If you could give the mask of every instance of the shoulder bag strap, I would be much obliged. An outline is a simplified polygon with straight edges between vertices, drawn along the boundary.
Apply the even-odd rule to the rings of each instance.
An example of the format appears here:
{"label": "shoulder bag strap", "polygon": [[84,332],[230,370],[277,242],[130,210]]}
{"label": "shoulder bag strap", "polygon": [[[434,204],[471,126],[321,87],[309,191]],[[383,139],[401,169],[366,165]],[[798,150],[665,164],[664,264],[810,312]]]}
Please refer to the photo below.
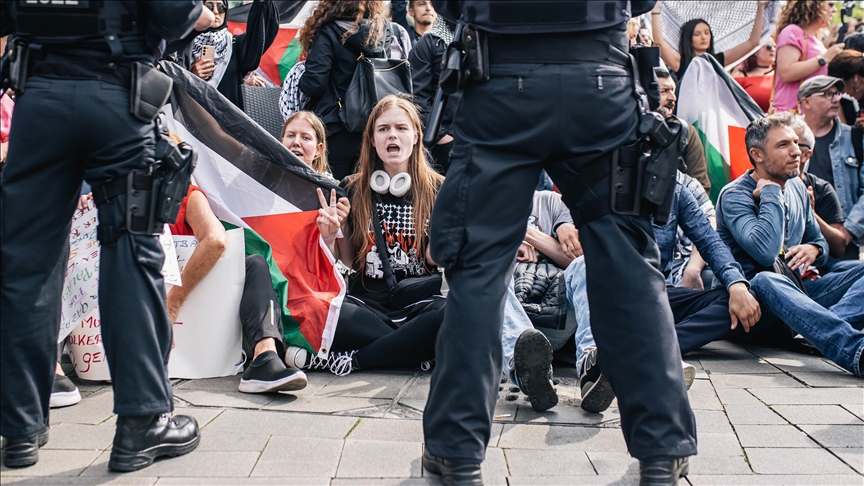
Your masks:
{"label": "shoulder bag strap", "polygon": [[387,284],[392,290],[397,284],[395,276],[389,263],[389,256],[387,250],[386,243],[383,236],[380,219],[377,212],[377,205],[373,202],[373,230],[375,237],[376,248],[380,258],[381,258],[383,271]]}

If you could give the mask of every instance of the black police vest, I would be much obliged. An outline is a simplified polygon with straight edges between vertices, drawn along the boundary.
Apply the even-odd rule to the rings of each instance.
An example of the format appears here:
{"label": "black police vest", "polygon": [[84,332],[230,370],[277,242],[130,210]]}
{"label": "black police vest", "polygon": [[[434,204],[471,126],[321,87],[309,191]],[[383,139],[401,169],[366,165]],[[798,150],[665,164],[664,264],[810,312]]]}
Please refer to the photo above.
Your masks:
{"label": "black police vest", "polygon": [[502,34],[531,34],[577,32],[603,29],[622,24],[630,19],[630,2],[625,0],[588,0],[572,1],[550,0],[496,0],[492,1],[460,0],[459,5],[462,15],[462,19],[487,32]]}
{"label": "black police vest", "polygon": [[138,0],[3,0],[15,2],[14,7],[17,34],[45,44],[71,44],[105,36],[107,34],[117,34],[120,38],[125,35],[140,34],[144,32],[144,27],[140,21]]}

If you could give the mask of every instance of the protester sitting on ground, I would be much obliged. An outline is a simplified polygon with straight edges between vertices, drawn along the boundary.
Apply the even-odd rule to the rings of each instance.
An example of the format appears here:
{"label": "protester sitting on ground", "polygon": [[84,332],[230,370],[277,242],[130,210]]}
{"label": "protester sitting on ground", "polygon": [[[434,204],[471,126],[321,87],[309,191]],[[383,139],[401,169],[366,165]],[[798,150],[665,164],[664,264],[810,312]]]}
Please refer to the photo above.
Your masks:
{"label": "protester sitting on ground", "polygon": [[[349,196],[351,211],[346,219],[340,221],[335,190],[327,197],[319,192],[322,207],[319,211],[318,225],[323,239],[334,256],[357,271],[349,283],[349,292],[342,304],[331,351],[326,360],[303,353],[289,357],[291,363],[309,369],[328,369],[338,375],[346,375],[354,370],[398,366],[415,366],[433,359],[437,332],[443,319],[445,299],[441,294],[440,280],[434,281],[438,270],[426,261],[425,251],[428,244],[428,221],[436,194],[443,180],[428,164],[421,143],[422,127],[415,107],[409,101],[390,95],[382,99],[372,111],[364,135],[358,173],[341,181]],[[397,299],[391,299],[391,288],[385,275],[391,271],[403,287],[413,282],[419,287],[402,291]],[[385,248],[378,248],[376,230],[380,230]],[[336,239],[341,229],[345,237]]]}
{"label": "protester sitting on ground", "polygon": [[766,114],[770,109],[770,103],[774,80],[774,65],[776,58],[776,46],[773,38],[765,44],[733,70],[734,78]]}
{"label": "protester sitting on ground", "polygon": [[729,65],[740,59],[758,46],[760,41],[764,10],[768,0],[759,0],[753,26],[749,38],[744,42],[723,52],[714,53],[714,36],[708,23],[701,19],[690,19],[681,27],[680,38],[677,51],[664,42],[660,17],[661,2],[657,2],[652,12],[652,31],[655,45],[659,47],[662,59],[671,70],[675,72],[679,80],[684,76],[686,70],[693,58],[705,53],[712,54],[722,66]]}
{"label": "protester sitting on ground", "polygon": [[[706,193],[710,193],[711,185],[707,170],[704,147],[697,129],[689,123],[681,122],[682,128],[687,131],[685,151],[682,157],[683,167],[679,167],[684,173],[698,180],[703,187]],[[660,105],[657,111],[669,121],[680,121],[674,116],[677,99],[676,92],[676,85],[668,70],[661,68],[654,69],[660,91]]]}
{"label": "protester sitting on ground", "polygon": [[[250,255],[245,258],[245,281],[238,311],[242,325],[244,350],[247,356],[247,367],[242,376],[238,390],[245,393],[265,393],[305,389],[307,382],[305,374],[295,369],[288,369],[283,362],[285,351],[278,299],[271,280],[268,264],[261,255]],[[188,296],[213,268],[225,250],[227,243],[226,231],[208,204],[205,194],[197,187],[191,186],[183,201],[175,224],[169,226],[172,235],[196,236],[198,245],[181,273],[182,286],[174,286],[167,292],[167,307],[170,319],[175,321]]]}
{"label": "protester sitting on ground", "polygon": [[306,56],[305,71],[299,82],[299,90],[311,99],[307,107],[320,117],[326,126],[330,148],[329,159],[334,176],[338,181],[353,173],[362,141],[362,134],[350,132],[340,120],[342,102],[353,77],[360,55],[377,58],[387,57],[392,39],[392,28],[382,16],[382,2],[374,0],[343,1],[339,0],[321,0],[302,28],[300,35],[302,54]]}
{"label": "protester sitting on ground", "polygon": [[[191,56],[183,60],[187,68],[195,75],[205,80],[236,105],[242,107],[240,86],[249,72],[256,70],[264,53],[274,41],[279,29],[279,12],[273,0],[255,0],[250,10],[245,33],[236,36],[229,32],[227,24],[228,0],[205,0],[204,5],[216,14],[211,28],[194,38],[192,43]],[[202,55],[205,46],[215,47],[215,54],[213,60],[207,59]]]}
{"label": "protester sitting on ground", "polygon": [[826,49],[815,36],[819,30],[829,26],[836,9],[833,3],[808,0],[790,0],[782,7],[777,26],[776,43],[777,47],[775,84],[774,89],[773,108],[778,112],[797,110],[798,106],[797,94],[799,87],[804,80],[827,73],[827,63],[831,62],[844,48],[844,44],[840,43]]}
{"label": "protester sitting on ground", "polygon": [[[424,126],[428,126],[433,105],[438,89],[438,82],[440,77],[442,60],[449,44],[453,39],[455,26],[445,19],[439,16],[429,31],[418,40],[411,52],[409,59],[412,69],[412,82],[414,101],[418,106]],[[450,153],[455,142],[453,135],[453,119],[461,99],[461,91],[450,96],[436,139],[436,143],[431,150],[431,154],[436,170],[441,174],[445,176],[450,164]]]}
{"label": "protester sitting on ground", "polygon": [[[678,181],[675,189],[670,220],[664,226],[652,225],[660,252],[660,271],[667,275],[670,270],[679,228],[693,244],[708,263],[721,287],[707,290],[667,286],[666,291],[673,314],[680,351],[683,355],[716,340],[724,339],[732,329],[741,327],[748,329],[757,322],[760,316],[760,306],[748,290],[749,285],[739,264],[713,228],[699,204],[682,182]],[[595,342],[590,328],[583,262],[568,269],[568,294],[573,289],[572,299],[577,310],[576,350],[582,396],[581,408],[590,412],[602,412],[610,405],[615,395],[602,373]],[[695,376],[695,367],[683,362],[686,385],[689,389]]]}
{"label": "protester sitting on ground", "polygon": [[[815,218],[821,233],[828,243],[829,255],[834,259],[842,257],[846,250],[845,234],[843,230],[843,224],[845,220],[836,191],[830,183],[805,170],[812,155],[815,144],[815,137],[812,131],[803,120],[796,118],[793,122],[793,127],[799,139],[799,147],[802,153],[799,167],[800,177],[807,188]],[[828,267],[819,268],[821,274],[827,273]]]}
{"label": "protester sitting on ground", "polygon": [[858,125],[858,128],[864,128],[864,120],[859,120],[860,108],[860,101],[864,96],[864,53],[856,50],[846,49],[836,56],[828,65],[828,76],[835,77],[843,80],[845,84],[840,102],[840,110],[837,115],[842,123],[853,126]]}
{"label": "protester sitting on ground", "polygon": [[309,111],[298,111],[289,116],[283,125],[281,136],[282,144],[303,162],[317,172],[329,178],[333,178],[328,162],[327,151],[326,129],[320,119],[313,113]]}
{"label": "protester sitting on ground", "polygon": [[[818,76],[803,82],[798,93],[804,120],[814,133],[816,142],[806,171],[829,182],[837,192],[845,220],[842,230],[848,247],[842,259],[857,260],[859,255],[858,247],[864,244],[864,165],[857,157],[851,127],[840,122],[838,115],[840,108],[840,94],[845,87],[843,80],[827,76]],[[860,142],[861,133],[856,131],[856,136]]]}
{"label": "protester sitting on ground", "polygon": [[755,120],[748,126],[745,139],[749,157],[754,167],[726,186],[721,193],[717,203],[718,232],[742,267],[762,308],[762,317],[756,325],[749,328],[749,336],[765,344],[778,345],[789,344],[793,334],[797,333],[842,368],[858,376],[864,376],[864,335],[861,331],[864,318],[864,264],[843,272],[833,272],[816,279],[809,278],[811,265],[824,265],[828,258],[828,246],[815,220],[806,187],[798,176],[801,152],[793,126],[793,114],[781,113]]}

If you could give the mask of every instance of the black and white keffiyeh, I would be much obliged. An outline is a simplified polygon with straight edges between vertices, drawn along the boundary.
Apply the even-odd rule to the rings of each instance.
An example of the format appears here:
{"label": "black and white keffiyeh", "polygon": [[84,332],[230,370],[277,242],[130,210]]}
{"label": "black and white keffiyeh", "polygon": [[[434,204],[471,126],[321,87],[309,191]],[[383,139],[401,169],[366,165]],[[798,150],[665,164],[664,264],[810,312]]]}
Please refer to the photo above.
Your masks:
{"label": "black and white keffiyeh", "polygon": [[233,37],[226,27],[212,32],[206,32],[196,36],[193,42],[192,51],[194,59],[200,58],[202,51],[202,46],[207,45],[211,45],[215,47],[214,63],[215,67],[213,74],[207,82],[217,88],[225,72],[229,61],[233,52]]}
{"label": "black and white keffiyeh", "polygon": [[453,40],[454,32],[451,27],[451,24],[444,20],[444,18],[439,15],[436,19],[429,33],[443,40],[445,45],[449,45]]}
{"label": "black and white keffiyeh", "polygon": [[280,111],[285,121],[292,114],[303,109],[311,98],[302,93],[299,88],[299,82],[305,72],[305,61],[298,61],[285,77],[282,88],[282,92],[279,103]]}

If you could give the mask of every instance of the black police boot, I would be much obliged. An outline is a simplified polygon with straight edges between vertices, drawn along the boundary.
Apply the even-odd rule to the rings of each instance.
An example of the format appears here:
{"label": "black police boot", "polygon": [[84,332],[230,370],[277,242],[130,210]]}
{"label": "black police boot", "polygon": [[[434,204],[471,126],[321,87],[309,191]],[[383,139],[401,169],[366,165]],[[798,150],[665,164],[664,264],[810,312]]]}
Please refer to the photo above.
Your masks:
{"label": "black police boot", "polygon": [[5,457],[3,463],[6,467],[15,468],[33,466],[38,460],[38,449],[45,445],[48,440],[48,427],[43,432],[34,436],[24,438],[12,439],[6,438],[4,447]]}
{"label": "black police boot", "polygon": [[535,329],[528,329],[521,333],[516,342],[514,349],[513,366],[519,386],[529,399],[533,409],[538,412],[545,411],[555,406],[559,399],[551,378],[553,355],[553,350],[546,336],[541,332]]}
{"label": "black police boot", "polygon": [[640,486],[657,486],[678,485],[680,477],[686,476],[689,472],[689,457],[660,460],[640,460]]}
{"label": "black police boot", "polygon": [[194,418],[181,415],[170,417],[166,414],[159,415],[135,416],[118,416],[115,436],[108,466],[110,470],[124,472],[139,470],[151,465],[155,459],[165,456],[172,457],[187,454],[196,448],[200,440],[200,435],[197,423]]}
{"label": "black police boot", "polygon": [[481,465],[478,463],[462,463],[436,457],[424,450],[422,461],[424,468],[429,472],[436,475],[441,475],[445,486],[483,486],[481,470]]}

